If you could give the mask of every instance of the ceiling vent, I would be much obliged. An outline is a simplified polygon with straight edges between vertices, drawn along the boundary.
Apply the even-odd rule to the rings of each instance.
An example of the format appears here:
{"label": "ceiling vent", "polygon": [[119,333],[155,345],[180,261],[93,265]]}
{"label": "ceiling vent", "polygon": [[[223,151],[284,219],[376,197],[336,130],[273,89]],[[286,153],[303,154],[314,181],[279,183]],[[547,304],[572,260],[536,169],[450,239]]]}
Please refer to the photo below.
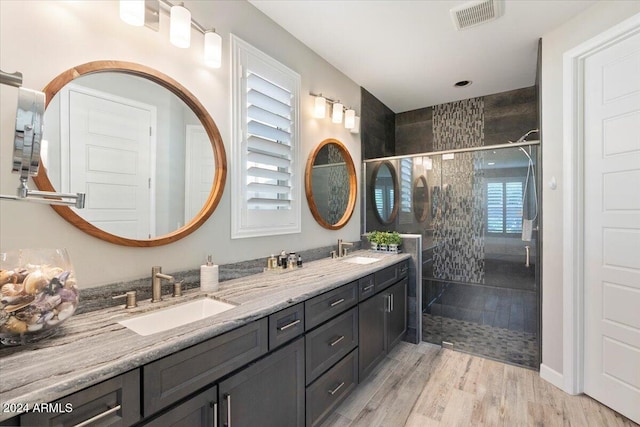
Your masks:
{"label": "ceiling vent", "polygon": [[460,30],[476,26],[496,19],[502,15],[504,10],[504,0],[474,0],[466,3],[457,7],[450,9],[450,13],[454,24],[457,30]]}

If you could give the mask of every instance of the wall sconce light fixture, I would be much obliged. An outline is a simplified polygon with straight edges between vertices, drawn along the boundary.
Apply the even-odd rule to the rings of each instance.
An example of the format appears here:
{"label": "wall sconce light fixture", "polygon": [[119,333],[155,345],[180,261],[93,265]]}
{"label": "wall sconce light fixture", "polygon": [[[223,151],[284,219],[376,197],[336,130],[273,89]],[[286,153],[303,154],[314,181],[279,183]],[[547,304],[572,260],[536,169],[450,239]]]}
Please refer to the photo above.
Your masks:
{"label": "wall sconce light fixture", "polygon": [[204,35],[204,50],[203,55],[205,64],[212,68],[220,68],[221,64],[222,48],[221,36],[212,29],[206,29],[192,18],[189,10],[182,3],[175,5],[167,0],[120,0],[120,18],[128,24],[136,26],[145,26],[155,31],[159,30],[159,14],[161,10],[170,15],[170,42],[180,48],[189,48],[191,40],[191,27]]}
{"label": "wall sconce light fixture", "polygon": [[344,107],[342,103],[337,102],[333,104],[332,113],[332,122],[335,123],[341,123],[342,121],[343,115],[343,111]]}
{"label": "wall sconce light fixture", "polygon": [[331,103],[332,107],[331,119],[333,123],[342,123],[344,115],[344,124],[345,128],[356,134],[359,133],[359,128],[360,118],[356,114],[355,110],[350,108],[345,108],[343,104],[338,100],[324,97],[321,93],[317,94],[310,92],[311,96],[315,97],[313,115],[316,118],[322,119],[326,117],[326,105]]}

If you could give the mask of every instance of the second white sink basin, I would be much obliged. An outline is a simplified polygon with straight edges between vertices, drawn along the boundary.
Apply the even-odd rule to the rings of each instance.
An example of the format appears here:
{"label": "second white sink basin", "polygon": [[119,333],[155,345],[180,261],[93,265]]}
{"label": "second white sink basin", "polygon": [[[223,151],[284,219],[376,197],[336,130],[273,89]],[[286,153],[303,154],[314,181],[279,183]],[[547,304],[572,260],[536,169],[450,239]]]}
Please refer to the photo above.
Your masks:
{"label": "second white sink basin", "polygon": [[120,324],[128,328],[139,335],[146,336],[171,329],[213,316],[235,307],[235,305],[230,304],[209,298],[201,299],[154,311],[154,312],[118,322]]}
{"label": "second white sink basin", "polygon": [[345,262],[356,264],[370,264],[376,262],[377,262],[381,259],[368,257],[358,256],[354,256],[356,257],[350,257],[343,260]]}

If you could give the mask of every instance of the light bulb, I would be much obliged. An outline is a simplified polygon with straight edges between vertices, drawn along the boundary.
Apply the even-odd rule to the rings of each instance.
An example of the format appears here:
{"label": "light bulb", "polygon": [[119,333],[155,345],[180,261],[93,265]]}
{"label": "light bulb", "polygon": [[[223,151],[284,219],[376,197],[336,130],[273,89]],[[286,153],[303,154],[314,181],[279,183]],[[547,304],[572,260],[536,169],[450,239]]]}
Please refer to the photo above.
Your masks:
{"label": "light bulb", "polygon": [[342,122],[343,110],[344,106],[340,103],[335,103],[333,104],[332,117],[332,122],[335,123],[340,123]]}
{"label": "light bulb", "polygon": [[191,14],[189,10],[182,6],[176,5],[171,7],[170,14],[170,42],[174,45],[180,48],[187,48],[190,46],[191,26]]}
{"label": "light bulb", "polygon": [[314,117],[317,118],[325,118],[326,114],[326,98],[325,98],[321,96],[317,96],[315,99],[314,108]]}
{"label": "light bulb", "polygon": [[121,20],[128,24],[135,26],[144,26],[145,10],[145,0],[120,0],[119,5],[119,12]]}
{"label": "light bulb", "polygon": [[347,109],[345,113],[345,128],[348,129],[353,129],[355,125],[355,110],[351,109]]}
{"label": "light bulb", "polygon": [[220,35],[213,31],[207,31],[204,35],[204,61],[207,66],[214,68],[221,68],[222,44],[222,39]]}

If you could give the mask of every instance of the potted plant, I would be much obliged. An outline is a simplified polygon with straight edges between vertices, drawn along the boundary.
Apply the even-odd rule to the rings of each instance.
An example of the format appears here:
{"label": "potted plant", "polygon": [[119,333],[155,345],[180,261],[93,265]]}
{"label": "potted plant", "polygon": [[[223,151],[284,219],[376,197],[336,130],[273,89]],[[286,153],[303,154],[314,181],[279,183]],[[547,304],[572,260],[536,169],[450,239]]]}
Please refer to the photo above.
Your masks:
{"label": "potted plant", "polygon": [[389,233],[385,231],[381,231],[383,232],[379,232],[378,241],[378,247],[380,251],[388,251]]}
{"label": "potted plant", "polygon": [[402,238],[400,236],[398,232],[394,231],[395,232],[388,233],[387,242],[388,240],[388,251],[393,252],[397,253],[402,242]]}
{"label": "potted plant", "polygon": [[371,250],[376,251],[378,250],[378,248],[380,233],[379,231],[371,231],[367,236],[368,241],[370,242]]}

